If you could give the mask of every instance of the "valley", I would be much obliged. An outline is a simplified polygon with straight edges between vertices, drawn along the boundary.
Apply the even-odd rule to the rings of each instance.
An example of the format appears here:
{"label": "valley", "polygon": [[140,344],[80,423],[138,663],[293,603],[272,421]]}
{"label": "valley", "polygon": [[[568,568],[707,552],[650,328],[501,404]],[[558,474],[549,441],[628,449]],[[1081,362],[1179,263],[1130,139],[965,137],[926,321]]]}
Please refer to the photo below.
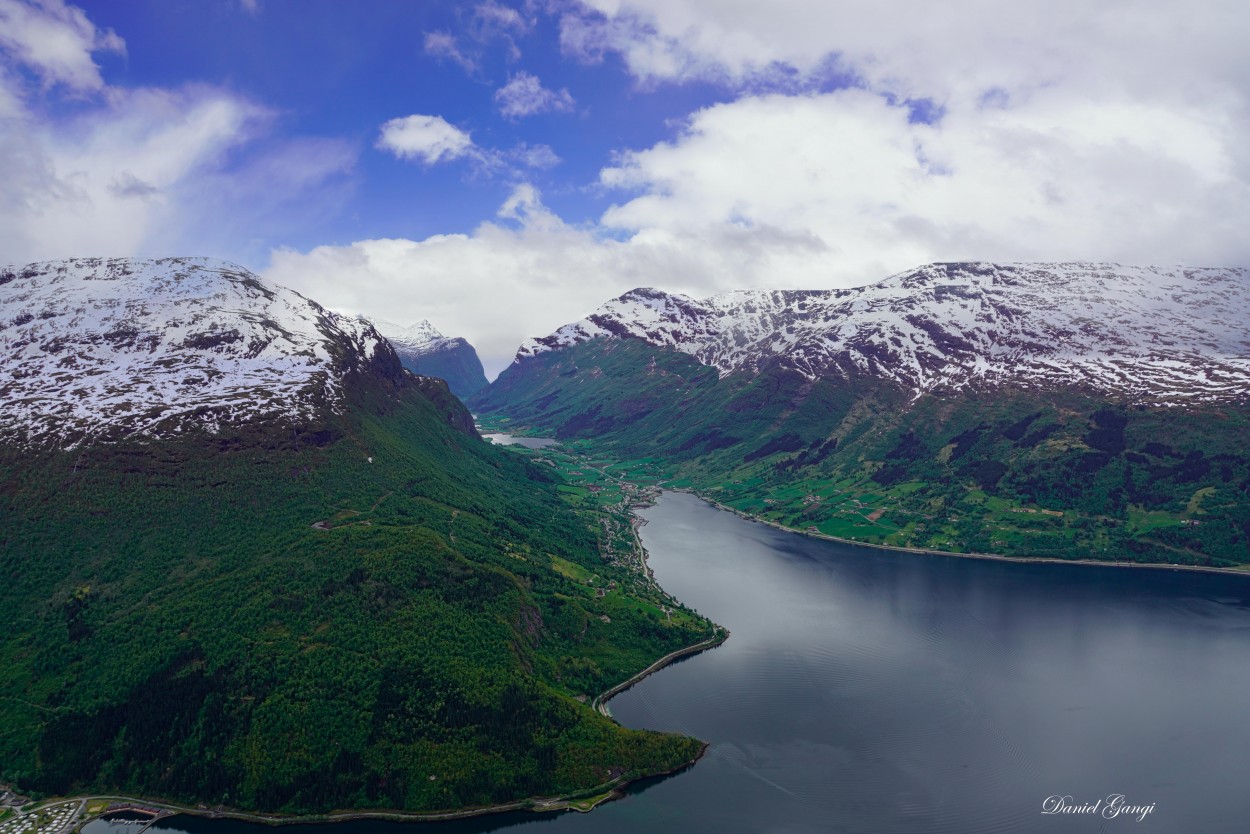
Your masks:
{"label": "valley", "polygon": [[[1193,386],[1177,374],[1238,379],[1245,369],[1246,327],[1224,316],[1225,307],[1185,305],[1164,297],[1132,300],[1142,270],[1043,265],[1030,268],[953,264],[923,268],[854,292],[732,294],[700,302],[641,289],[609,303],[588,318],[521,347],[513,364],[469,402],[477,413],[569,442],[582,441],[598,455],[652,464],[655,477],[792,529],[883,545],[1012,556],[1236,568],[1250,561],[1250,463],[1244,440],[1250,433],[1244,381]],[[1071,294],[1075,281],[1092,274],[1124,284],[1100,301],[1122,326],[1112,338],[1087,314],[1090,297]],[[1206,274],[1212,297],[1243,298],[1247,275],[1235,270]],[[1165,335],[1176,317],[1192,314],[1184,338]],[[1102,374],[1110,366],[1138,368],[1128,375]]]}
{"label": "valley", "polygon": [[[722,510],[790,532],[814,538],[931,555],[954,555],[1011,561],[1055,562],[1237,573],[1250,572],[1250,564],[1198,565],[1178,561],[1198,554],[1177,550],[1176,561],[1143,562],[1107,559],[1096,547],[1056,557],[1030,556],[1038,531],[1082,530],[1097,524],[1114,530],[1121,522],[1108,517],[1023,506],[969,486],[962,505],[924,518],[942,529],[945,536],[917,542],[916,532],[903,529],[893,522],[893,513],[904,515],[907,499],[924,487],[916,482],[885,490],[870,480],[829,483],[780,484],[761,477],[727,482],[681,474],[682,470],[656,458],[613,460],[600,444],[584,441],[567,441],[531,454],[536,459],[557,467],[567,484],[559,489],[574,501],[647,507],[664,491],[689,492]],[[1189,514],[1149,513],[1134,507],[1125,526],[1127,535],[1149,535],[1152,531],[1201,526],[1200,502],[1215,491],[1208,487],[1197,490],[1186,506]],[[997,537],[989,545],[1007,552],[967,550],[953,512],[964,513],[963,527],[991,528]],[[482,422],[494,430],[527,431],[526,426],[513,426],[507,417]],[[1020,555],[1008,555],[1008,537],[1015,539]],[[923,534],[925,522],[914,524]]]}
{"label": "valley", "polygon": [[[814,538],[924,553],[1241,572],[1250,561],[1248,419],[1240,387],[1178,388],[1170,382],[1133,394],[1092,374],[1075,329],[1069,329],[1063,382],[997,376],[968,340],[910,313],[899,320],[934,339],[911,382],[872,370],[887,359],[870,346],[900,342],[885,329],[831,352],[813,336],[780,343],[775,333],[857,324],[820,311],[814,295],[777,296],[781,314],[750,293],[701,307],[635,291],[558,338],[534,341],[494,383],[468,398],[476,419],[442,380],[413,374],[370,322],[337,315],[232,265],[200,259],[82,261],[11,268],[0,290],[10,310],[0,344],[13,357],[1,390],[17,405],[0,428],[0,470],[8,509],[0,550],[4,604],[18,626],[0,641],[0,758],[3,778],[42,801],[108,796],[163,803],[171,810],[257,821],[374,817],[440,819],[516,810],[589,810],[639,779],[675,772],[704,756],[707,743],[687,734],[627,728],[615,722],[606,702],[661,668],[725,642],[729,633],[655,581],[639,531],[662,490],[691,492],[733,513]],[[943,278],[996,287],[997,271],[944,266]],[[997,332],[991,314],[1010,317],[1017,334],[1035,334],[1025,313],[991,305],[980,330]],[[1230,347],[1204,373],[1237,374],[1245,360]],[[1165,368],[1173,361],[1158,344],[1130,361]],[[1207,276],[1213,292],[1234,293],[1244,274]],[[942,299],[972,306],[977,294],[938,284]],[[884,283],[935,293],[932,274]],[[710,310],[734,323],[729,334],[698,319]],[[1063,330],[1064,305],[1047,306],[1047,327]],[[734,311],[741,301],[760,328],[747,328]],[[1015,369],[1058,366],[1016,356]],[[1240,335],[1227,321],[1220,337],[1231,345]],[[1051,281],[1026,272],[1031,293]],[[785,322],[791,306],[809,318]]]}
{"label": "valley", "polygon": [[[661,620],[661,598],[623,549],[634,546],[622,527],[608,537],[597,509],[569,507],[553,474],[480,438],[467,411],[440,380],[411,375],[370,325],[345,319],[229,264],[178,259],[159,262],[103,261],[27,265],[0,286],[4,348],[23,357],[3,390],[24,407],[7,410],[0,455],[5,521],[0,539],[1,605],[10,624],[0,637],[0,779],[33,798],[108,795],[287,817],[330,812],[479,812],[505,805],[601,795],[641,776],[667,772],[697,759],[704,744],[691,737],[623,729],[591,708],[594,696],[710,633],[711,623],[684,608]],[[77,403],[72,421],[50,417],[63,402],[40,371],[57,367],[62,390],[81,383],[66,359],[71,341],[110,346],[114,384],[102,385],[84,371]],[[183,380],[190,367],[216,376],[197,409],[165,413],[174,402],[161,380]],[[48,292],[74,294],[78,308],[44,306]],[[282,367],[309,368],[271,386],[267,374]],[[195,333],[239,333],[211,345]],[[276,303],[288,312],[280,323],[265,310]],[[233,403],[263,403],[263,413]]]}

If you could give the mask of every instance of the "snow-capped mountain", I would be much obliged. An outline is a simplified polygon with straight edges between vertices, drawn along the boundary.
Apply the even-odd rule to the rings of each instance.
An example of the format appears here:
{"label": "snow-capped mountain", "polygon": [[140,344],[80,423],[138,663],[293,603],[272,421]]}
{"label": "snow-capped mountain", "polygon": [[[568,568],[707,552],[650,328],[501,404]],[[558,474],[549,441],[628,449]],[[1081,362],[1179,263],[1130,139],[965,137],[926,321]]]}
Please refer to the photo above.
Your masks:
{"label": "snow-capped mountain", "polygon": [[381,319],[376,318],[371,320],[378,331],[398,349],[402,347],[419,352],[427,352],[452,340],[442,335],[432,323],[424,319],[410,326],[406,327]]}
{"label": "snow-capped mountain", "polygon": [[1085,263],[1028,264],[944,263],[921,267],[861,288],[820,291],[736,291],[701,300],[651,289],[637,289],[609,302],[587,318],[520,346],[516,360],[598,337],[632,337],[657,346],[671,346],[719,369],[721,376],[781,364],[812,378],[826,377],[889,379],[916,393],[1006,384],[1027,388],[1078,384],[1109,395],[1159,403],[1212,402],[1246,399],[1250,389],[1250,272],[1244,269],[1157,268]]}
{"label": "snow-capped mountain", "polygon": [[415,373],[445,380],[453,392],[461,397],[466,397],[486,386],[487,382],[480,360],[471,344],[463,338],[443,336],[427,319],[407,327],[376,318],[371,320],[378,331],[391,343],[404,366]]}
{"label": "snow-capped mountain", "polygon": [[225,425],[263,419],[310,420],[323,408],[342,409],[344,372],[390,354],[387,343],[367,321],[340,316],[288,289],[270,283],[233,264],[205,258],[173,258],[157,260],[85,258],[0,268],[0,439],[51,442],[67,447],[101,436],[164,436],[195,428],[217,431]]}

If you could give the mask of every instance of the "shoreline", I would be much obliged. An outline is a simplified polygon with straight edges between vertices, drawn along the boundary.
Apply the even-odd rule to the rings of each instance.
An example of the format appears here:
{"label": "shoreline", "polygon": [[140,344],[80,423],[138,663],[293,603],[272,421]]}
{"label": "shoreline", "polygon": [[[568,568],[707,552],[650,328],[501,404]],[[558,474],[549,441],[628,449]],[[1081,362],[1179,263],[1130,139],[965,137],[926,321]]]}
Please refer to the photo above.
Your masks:
{"label": "shoreline", "polygon": [[663,490],[690,494],[721,510],[731,513],[745,520],[765,525],[778,530],[817,539],[850,545],[919,555],[953,557],[1008,562],[1022,564],[1052,564],[1182,571],[1219,574],[1246,577],[1250,576],[1250,569],[1226,568],[1182,564],[1124,562],[1090,559],[1065,559],[1050,557],[1013,556],[975,552],[956,552],[867,542],[787,527],[777,522],[754,515],[723,504],[691,488],[659,487]]}
{"label": "shoreline", "polygon": [[1227,568],[1154,562],[1129,562],[1092,559],[1065,559],[1052,557],[1018,556],[976,552],[957,552],[868,542],[788,527],[777,522],[739,510],[724,504],[689,487],[668,487],[661,481],[654,485],[662,491],[678,492],[690,494],[716,507],[746,520],[766,525],[778,530],[817,539],[851,545],[898,552],[930,556],[941,556],[1020,563],[1079,565],[1090,567],[1107,567],[1183,571],[1250,577],[1250,563],[1241,568]]}
{"label": "shoreline", "polygon": [[713,636],[692,645],[676,650],[661,658],[640,672],[600,694],[591,703],[592,708],[603,716],[614,719],[606,703],[611,698],[630,688],[652,674],[677,661],[697,654],[720,645],[726,641],[730,635],[729,631],[720,626],[715,626]]}
{"label": "shoreline", "polygon": [[[620,797],[626,787],[636,782],[665,777],[692,767],[703,758],[711,745],[702,741],[698,754],[692,759],[667,770],[631,778],[621,777],[568,795],[553,797],[530,797],[496,805],[441,811],[420,812],[388,811],[348,811],[301,815],[265,814],[221,807],[206,808],[187,806],[163,800],[121,796],[92,796],[60,797],[41,801],[23,815],[45,805],[79,801],[83,810],[91,801],[105,801],[146,806],[159,813],[139,831],[144,833],[157,822],[180,815],[211,819],[229,819],[272,826],[308,824],[318,825],[367,820],[380,820],[415,823],[438,823],[517,811],[552,812],[571,810],[586,814],[599,805]],[[664,655],[639,672],[599,694],[589,704],[594,711],[615,722],[606,702],[669,665],[720,645],[730,637],[729,630],[714,623],[712,636]],[[633,534],[644,575],[656,584],[646,560],[647,553],[633,525]],[[82,826],[104,815],[100,814],[76,822],[72,831],[80,831]],[[630,512],[635,522],[639,518]]]}

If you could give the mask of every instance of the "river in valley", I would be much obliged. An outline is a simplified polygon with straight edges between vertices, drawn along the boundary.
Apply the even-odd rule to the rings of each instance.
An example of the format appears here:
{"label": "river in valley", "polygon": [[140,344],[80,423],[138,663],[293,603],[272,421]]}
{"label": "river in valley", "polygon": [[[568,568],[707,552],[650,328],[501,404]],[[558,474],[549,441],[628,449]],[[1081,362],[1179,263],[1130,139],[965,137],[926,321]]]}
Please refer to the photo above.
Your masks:
{"label": "river in valley", "polygon": [[[438,825],[358,822],[299,829],[316,834],[519,831],[549,834],[560,832],[785,832],[948,832],[952,834],[1140,831],[1215,834],[1250,830],[1250,577],[1163,570],[1015,563],[891,552],[816,540],[743,520],[687,494],[665,493],[657,505],[640,513],[648,522],[640,532],[657,579],[666,590],[732,631],[726,644],[666,668],[610,701],[611,713],[626,726],[680,731],[711,742],[704,760],[684,772],[639,787],[588,814],[516,814]],[[176,816],[155,826],[156,831],[195,834],[256,834],[269,828]]]}

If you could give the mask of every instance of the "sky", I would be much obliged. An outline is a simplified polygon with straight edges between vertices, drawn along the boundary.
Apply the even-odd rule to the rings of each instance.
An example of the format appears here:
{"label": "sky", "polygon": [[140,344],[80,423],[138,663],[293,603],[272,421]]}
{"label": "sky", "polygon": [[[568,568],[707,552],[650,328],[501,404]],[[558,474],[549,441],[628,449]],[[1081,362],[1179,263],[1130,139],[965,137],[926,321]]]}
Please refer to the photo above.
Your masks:
{"label": "sky", "polygon": [[1241,0],[1052,0],[838,3],[798,0],[547,0],[464,2],[355,0],[0,0],[0,264],[83,256],[205,255],[235,261],[336,310],[410,324],[421,319],[475,344],[491,377],[508,364],[524,338],[544,335],[632,288],[646,285],[702,297],[731,289],[856,287],[932,261],[1085,261],[1198,266],[1250,266],[1250,7]]}

